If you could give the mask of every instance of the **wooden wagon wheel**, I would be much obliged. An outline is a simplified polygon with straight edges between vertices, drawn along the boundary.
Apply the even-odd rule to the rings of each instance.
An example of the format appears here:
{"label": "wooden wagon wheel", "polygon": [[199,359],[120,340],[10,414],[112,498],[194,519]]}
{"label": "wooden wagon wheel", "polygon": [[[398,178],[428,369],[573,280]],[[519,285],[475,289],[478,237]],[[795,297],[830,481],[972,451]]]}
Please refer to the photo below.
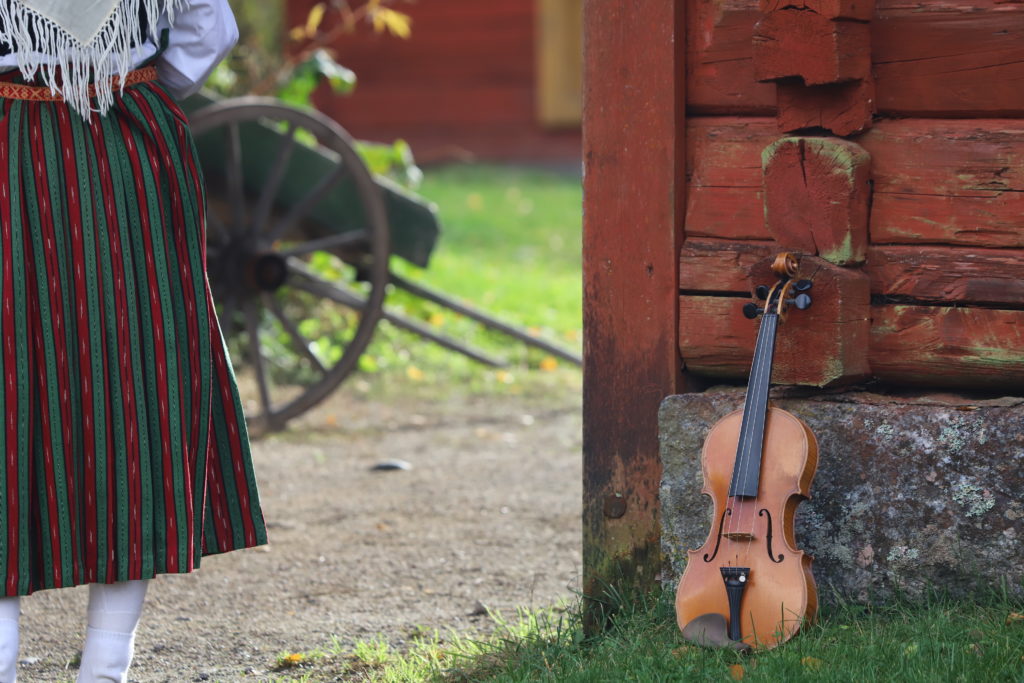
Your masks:
{"label": "wooden wagon wheel", "polygon": [[[295,109],[271,98],[243,97],[214,104],[192,114],[192,129],[198,148],[224,152],[202,160],[210,188],[207,230],[207,269],[223,334],[230,344],[246,347],[243,358],[251,366],[259,391],[260,410],[245,409],[250,434],[256,435],[283,428],[288,421],[325,399],[356,366],[380,318],[388,276],[388,225],[380,189],[356,151],[352,137],[334,121],[319,112]],[[323,218],[321,204],[344,191],[347,217],[361,212],[361,226],[343,229]]]}

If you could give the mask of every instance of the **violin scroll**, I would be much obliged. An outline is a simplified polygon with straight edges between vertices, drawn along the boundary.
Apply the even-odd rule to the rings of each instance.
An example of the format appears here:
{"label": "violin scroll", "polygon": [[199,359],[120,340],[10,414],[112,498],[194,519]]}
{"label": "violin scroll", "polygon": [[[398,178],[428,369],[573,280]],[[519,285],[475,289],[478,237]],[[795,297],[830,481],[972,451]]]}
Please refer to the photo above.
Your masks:
{"label": "violin scroll", "polygon": [[760,307],[753,302],[744,305],[742,311],[746,318],[753,319],[767,310],[773,312],[784,320],[788,307],[792,306],[800,310],[805,310],[811,306],[812,300],[808,292],[814,284],[810,279],[796,279],[799,269],[799,256],[790,252],[783,252],[777,255],[770,269],[779,279],[774,286],[760,285],[755,288],[755,297],[765,301],[764,307]]}

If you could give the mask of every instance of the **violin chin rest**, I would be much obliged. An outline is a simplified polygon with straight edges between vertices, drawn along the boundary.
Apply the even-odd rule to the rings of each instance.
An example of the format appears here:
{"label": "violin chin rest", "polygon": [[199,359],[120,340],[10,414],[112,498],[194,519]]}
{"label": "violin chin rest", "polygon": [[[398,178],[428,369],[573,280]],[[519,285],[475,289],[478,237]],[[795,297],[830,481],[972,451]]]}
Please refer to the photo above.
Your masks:
{"label": "violin chin rest", "polygon": [[743,652],[748,652],[752,650],[751,646],[741,641],[734,641],[729,638],[727,621],[724,615],[716,613],[707,613],[693,619],[682,629],[683,638],[692,643],[705,647],[728,648]]}

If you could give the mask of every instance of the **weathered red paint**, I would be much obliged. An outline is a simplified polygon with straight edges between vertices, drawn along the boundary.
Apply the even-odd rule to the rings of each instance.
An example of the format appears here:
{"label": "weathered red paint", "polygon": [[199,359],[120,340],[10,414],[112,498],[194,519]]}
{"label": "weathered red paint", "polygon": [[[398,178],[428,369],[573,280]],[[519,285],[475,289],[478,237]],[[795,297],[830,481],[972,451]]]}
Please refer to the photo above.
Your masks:
{"label": "weathered red paint", "polygon": [[[386,34],[374,34],[365,23],[333,45],[338,61],[356,72],[359,84],[351,95],[336,95],[325,86],[316,93],[315,103],[359,138],[386,142],[401,138],[409,142],[419,161],[483,158],[579,160],[582,134],[577,130],[547,130],[538,122],[536,102],[536,13],[534,0],[431,0],[427,2],[397,3],[394,7],[412,17],[412,36],[407,40]],[[289,0],[286,4],[287,27],[304,25],[309,10],[319,0]]]}
{"label": "weathered red paint", "polygon": [[[786,337],[791,343],[777,345],[773,377],[777,383],[819,386],[832,386],[858,381],[868,376],[867,353],[870,322],[868,277],[857,269],[839,267],[818,258],[806,256],[801,261],[800,276],[813,280],[812,307],[804,311],[793,310],[786,316]],[[758,324],[742,316],[742,307],[748,300],[732,297],[693,295],[687,294],[680,297],[680,350],[688,372],[719,377],[743,378],[749,373]],[[752,285],[773,284],[775,279],[770,272],[772,256],[750,267]]]}
{"label": "weathered red paint", "polygon": [[790,132],[808,128],[822,128],[840,136],[847,136],[862,132],[871,127],[876,109],[876,100],[874,78],[868,78],[844,83],[813,86],[807,86],[795,81],[781,81],[777,83],[777,123],[780,131]]}
{"label": "weathered red paint", "polygon": [[871,192],[871,158],[864,148],[851,141],[833,137],[783,137],[770,145],[763,151],[765,224],[769,232],[781,247],[821,257],[838,265],[858,264],[865,260],[868,241],[868,211]]}
{"label": "weathered red paint", "polygon": [[[1024,186],[1024,120],[1004,119],[933,120],[880,120],[868,133],[852,138],[872,155],[873,187],[869,234],[874,244],[942,244],[990,247],[1024,248],[1024,230],[1020,230],[1020,217],[1024,211],[1024,194],[1016,190]],[[695,117],[688,120],[688,143],[693,164],[688,196],[687,235],[734,239],[771,240],[771,236],[764,224],[760,161],[761,151],[779,136],[773,119],[757,117]]]}
{"label": "weathered red paint", "polygon": [[601,595],[605,583],[652,588],[661,565],[658,495],[661,473],[656,412],[662,399],[680,389],[680,363],[677,344],[678,251],[681,240],[684,166],[682,5],[672,0],[648,0],[639,12],[634,4],[613,0],[591,0],[585,4],[584,209],[584,592],[592,596]]}
{"label": "weathered red paint", "polygon": [[1018,394],[1024,382],[1024,365],[1021,361],[1021,351],[1024,347],[1024,311],[964,307],[908,306],[887,305],[872,307],[873,321],[869,354],[872,373],[883,381],[909,386],[937,386],[1009,391]]}
{"label": "weathered red paint", "polygon": [[797,9],[783,9],[763,16],[753,27],[753,53],[754,77],[761,81],[795,77],[800,77],[806,85],[819,85],[867,78],[871,71],[870,30],[868,24],[856,21],[832,20],[814,12]]}
{"label": "weathered red paint", "polygon": [[[877,81],[877,109],[882,115],[1011,117],[1024,115],[1024,89],[1018,86],[1024,78],[1024,4],[990,0],[956,3],[939,0],[924,0],[910,3],[899,0],[879,0],[870,26],[873,68]],[[757,0],[716,1],[686,0],[692,17],[687,26],[689,80],[687,101],[691,114],[725,114],[770,115],[776,110],[776,94],[773,85],[755,81],[751,37],[760,14]]]}
{"label": "weathered red paint", "polygon": [[759,5],[760,11],[766,14],[772,12],[788,8],[794,8],[813,12],[830,19],[849,19],[867,21],[871,19],[874,13],[875,4],[874,0],[760,0]]}
{"label": "weathered red paint", "polygon": [[871,277],[872,293],[916,302],[975,303],[1018,307],[1024,303],[1024,251],[1013,249],[992,249],[931,246],[879,246],[870,248],[866,268]]}

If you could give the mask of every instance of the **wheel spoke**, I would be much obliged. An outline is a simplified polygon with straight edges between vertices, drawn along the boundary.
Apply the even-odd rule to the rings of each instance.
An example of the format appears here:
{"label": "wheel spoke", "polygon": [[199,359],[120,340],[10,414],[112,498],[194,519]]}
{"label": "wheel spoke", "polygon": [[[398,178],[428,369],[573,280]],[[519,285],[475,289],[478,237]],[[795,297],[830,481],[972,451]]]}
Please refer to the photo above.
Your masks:
{"label": "wheel spoke", "polygon": [[292,279],[289,284],[299,289],[360,311],[364,310],[366,303],[366,299],[348,289],[328,281],[313,273],[300,261],[291,257],[288,261],[289,271],[299,275],[304,279]]}
{"label": "wheel spoke", "polygon": [[277,255],[284,256],[295,256],[307,254],[315,251],[364,244],[368,238],[368,233],[364,230],[357,230],[307,241],[288,248],[279,250]]}
{"label": "wheel spoke", "polygon": [[225,131],[227,139],[227,150],[226,169],[228,198],[231,206],[233,226],[236,230],[242,230],[245,224],[244,190],[242,150],[240,136],[240,125],[236,122],[230,122]]}
{"label": "wheel spoke", "polygon": [[252,222],[252,231],[255,235],[264,228],[269,218],[273,203],[289,165],[296,143],[296,137],[297,127],[295,122],[291,121],[272,165],[270,175],[265,184],[258,204],[255,210]]}
{"label": "wheel spoke", "polygon": [[243,305],[245,315],[247,331],[249,335],[251,361],[256,373],[264,415],[269,417],[271,413],[271,406],[265,364],[261,352],[258,329],[258,310],[254,301],[250,300]]}
{"label": "wheel spoke", "polygon": [[267,236],[267,241],[272,242],[280,237],[302,217],[306,215],[327,196],[328,192],[341,181],[348,172],[344,164],[339,164],[334,170],[320,181],[309,193],[293,206],[286,216],[272,230]]}
{"label": "wheel spoke", "polygon": [[268,308],[279,321],[288,333],[295,349],[303,356],[307,358],[321,373],[326,374],[328,371],[312,350],[310,343],[293,322],[286,317],[278,301],[268,293],[263,292],[261,296]]}

